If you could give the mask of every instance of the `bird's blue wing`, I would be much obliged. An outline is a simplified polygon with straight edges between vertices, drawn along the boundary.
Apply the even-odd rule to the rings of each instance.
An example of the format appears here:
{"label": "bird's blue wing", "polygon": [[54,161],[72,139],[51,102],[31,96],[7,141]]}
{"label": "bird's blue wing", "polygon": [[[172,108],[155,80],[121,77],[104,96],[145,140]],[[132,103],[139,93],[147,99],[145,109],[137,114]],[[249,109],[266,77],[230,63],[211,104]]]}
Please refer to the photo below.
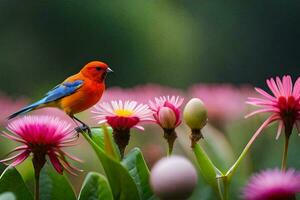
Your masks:
{"label": "bird's blue wing", "polygon": [[82,80],[75,80],[77,81],[69,82],[65,82],[55,87],[46,94],[45,97],[36,102],[25,107],[9,116],[8,119],[11,119],[21,114],[24,114],[33,110],[37,108],[42,105],[52,102],[64,97],[72,94],[75,92],[83,85],[84,81]]}
{"label": "bird's blue wing", "polygon": [[75,80],[77,81],[69,82],[65,82],[59,85],[58,85],[48,92],[44,98],[44,103],[48,103],[59,99],[72,94],[83,85],[84,81],[82,80]]}

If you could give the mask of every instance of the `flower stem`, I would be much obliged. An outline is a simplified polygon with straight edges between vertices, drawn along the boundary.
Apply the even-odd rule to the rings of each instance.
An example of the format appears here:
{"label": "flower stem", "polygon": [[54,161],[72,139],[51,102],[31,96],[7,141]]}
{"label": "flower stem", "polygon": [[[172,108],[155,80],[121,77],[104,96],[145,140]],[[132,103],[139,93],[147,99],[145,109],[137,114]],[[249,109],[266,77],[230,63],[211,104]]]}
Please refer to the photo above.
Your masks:
{"label": "flower stem", "polygon": [[177,137],[177,135],[175,131],[175,129],[164,129],[164,137],[167,141],[168,145],[168,150],[167,155],[170,156],[171,156],[173,149],[174,143]]}
{"label": "flower stem", "polygon": [[239,165],[244,158],[247,154],[250,148],[256,139],[260,134],[263,129],[264,128],[272,121],[272,117],[269,117],[260,127],[254,134],[245,147],[240,155],[236,161],[232,166],[227,172],[225,175],[227,176],[229,181],[231,180],[231,178]]}
{"label": "flower stem", "polygon": [[168,157],[172,155],[173,147],[172,148],[169,144],[167,154]]}
{"label": "flower stem", "polygon": [[219,179],[217,180],[218,186],[218,197],[220,200],[224,200],[222,188],[222,185],[220,184],[222,184],[220,180]]}
{"label": "flower stem", "polygon": [[40,178],[40,173],[42,169],[46,162],[45,155],[45,153],[43,152],[38,152],[38,151],[33,153],[33,158],[32,160],[34,169],[35,179],[35,200],[39,200],[40,198],[39,188],[40,186],[39,182]]}
{"label": "flower stem", "polygon": [[229,182],[227,176],[224,176],[223,179],[223,200],[228,200],[228,194],[229,186]]}
{"label": "flower stem", "polygon": [[219,195],[220,199],[222,199],[222,195],[221,186],[217,178],[218,177],[223,177],[223,173],[215,166],[206,153],[198,143],[197,142],[193,148],[193,151],[195,155],[198,165],[198,169],[200,173],[203,177],[206,182],[213,188],[214,192]]}
{"label": "flower stem", "polygon": [[198,141],[202,138],[203,138],[203,136],[200,129],[193,129],[190,131],[192,131],[190,136],[191,144],[191,148],[194,148]]}
{"label": "flower stem", "polygon": [[288,134],[286,134],[285,138],[285,142],[284,147],[282,159],[281,169],[284,173],[286,171],[287,163],[288,150],[289,142],[289,138],[290,138]]}
{"label": "flower stem", "polygon": [[129,144],[130,136],[130,129],[126,129],[122,130],[114,129],[113,132],[113,136],[114,140],[118,147],[120,152],[121,160],[123,159],[125,150],[128,144]]}
{"label": "flower stem", "polygon": [[254,134],[245,147],[240,155],[236,161],[228,171],[227,170],[226,177],[227,175],[230,179],[232,175],[235,171],[248,152],[253,143],[259,134],[258,132],[258,134]]}
{"label": "flower stem", "polygon": [[292,133],[293,127],[295,122],[294,118],[286,117],[283,122],[284,123],[285,131],[285,141],[283,153],[281,166],[281,170],[284,172],[286,171],[287,165],[288,150],[289,144],[289,140],[290,136]]}
{"label": "flower stem", "polygon": [[39,200],[40,199],[39,194],[39,184],[40,172],[35,171],[35,200]]}
{"label": "flower stem", "polygon": [[291,197],[290,200],[296,200],[296,195],[295,195]]}

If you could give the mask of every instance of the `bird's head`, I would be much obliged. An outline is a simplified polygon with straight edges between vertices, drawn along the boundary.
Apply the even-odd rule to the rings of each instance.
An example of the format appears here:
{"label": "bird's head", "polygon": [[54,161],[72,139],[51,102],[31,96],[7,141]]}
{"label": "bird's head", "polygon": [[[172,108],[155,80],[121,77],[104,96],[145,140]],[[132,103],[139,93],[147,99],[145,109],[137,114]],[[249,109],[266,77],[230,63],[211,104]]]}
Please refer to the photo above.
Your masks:
{"label": "bird's head", "polygon": [[106,63],[98,61],[92,61],[87,64],[82,68],[81,73],[86,77],[92,80],[99,82],[103,82],[107,74],[108,73],[113,71],[108,67],[108,66]]}

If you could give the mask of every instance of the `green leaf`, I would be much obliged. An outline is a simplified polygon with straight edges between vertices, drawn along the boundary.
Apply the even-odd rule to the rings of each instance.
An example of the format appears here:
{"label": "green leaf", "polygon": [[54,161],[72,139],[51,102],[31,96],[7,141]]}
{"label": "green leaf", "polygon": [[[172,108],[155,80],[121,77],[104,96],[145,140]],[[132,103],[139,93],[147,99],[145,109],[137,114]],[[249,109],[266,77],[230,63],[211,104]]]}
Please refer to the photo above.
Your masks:
{"label": "green leaf", "polygon": [[104,200],[102,199],[109,200],[113,200],[113,196],[111,190],[111,189],[107,180],[104,176],[98,173],[94,172],[89,172],[85,179],[79,195],[79,200]]}
{"label": "green leaf", "polygon": [[53,169],[48,165],[45,165],[41,172],[40,179],[40,198],[43,200],[61,200],[63,196],[63,199],[71,200],[75,200],[76,198],[73,190],[70,184],[65,176],[59,174]]}
{"label": "green leaf", "polygon": [[198,145],[197,143],[193,149],[195,155],[198,163],[198,168],[200,173],[203,177],[206,182],[217,192],[219,191],[219,188],[218,184],[217,177],[222,176],[223,176],[222,172],[219,171],[214,165],[208,156],[199,144]]}
{"label": "green leaf", "polygon": [[1,194],[0,195],[0,200],[16,200],[16,198],[14,194],[10,192],[5,192]]}
{"label": "green leaf", "polygon": [[9,192],[13,193],[16,197],[17,199],[28,200],[32,200],[33,198],[32,194],[30,192],[26,186],[21,176],[18,172],[14,167],[7,167],[2,174],[0,178],[0,193]]}
{"label": "green leaf", "polygon": [[104,128],[93,128],[93,133],[92,140],[103,150],[109,155],[117,160],[120,160],[120,156],[119,151],[116,145],[113,141],[112,135],[112,131],[113,131],[111,127],[103,126],[102,127]]}
{"label": "green leaf", "polygon": [[137,186],[140,195],[142,200],[150,200],[156,199],[151,189],[149,179],[150,174],[149,171],[142,154],[139,148],[135,148],[130,151],[130,153],[123,159],[122,164],[126,167]]}
{"label": "green leaf", "polygon": [[120,159],[120,158],[119,154],[116,153],[118,148],[116,148],[114,141],[113,143],[112,132],[112,128],[108,129],[107,126],[103,125],[101,130],[103,130],[104,138],[104,151],[109,155],[115,159],[119,161]]}
{"label": "green leaf", "polygon": [[[116,159],[109,155],[105,151],[105,145],[102,141],[99,146],[97,143],[101,137],[103,138],[105,137],[100,135],[105,133],[97,128],[92,129],[92,135],[93,135],[92,139],[85,133],[82,134],[91,145],[99,159],[104,169],[112,190],[114,199],[119,200],[125,200],[129,199],[134,200],[140,200],[139,195],[137,187],[134,181],[125,167]],[[110,146],[114,146],[111,139],[103,141],[110,142]],[[95,137],[98,140],[94,140]]]}

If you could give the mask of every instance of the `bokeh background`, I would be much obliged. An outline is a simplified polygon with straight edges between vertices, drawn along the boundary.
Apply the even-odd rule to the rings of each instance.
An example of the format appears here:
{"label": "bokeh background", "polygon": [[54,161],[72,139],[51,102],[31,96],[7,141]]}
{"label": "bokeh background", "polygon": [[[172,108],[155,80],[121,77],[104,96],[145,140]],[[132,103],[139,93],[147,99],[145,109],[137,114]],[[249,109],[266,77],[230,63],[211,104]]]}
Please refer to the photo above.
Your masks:
{"label": "bokeh background", "polygon": [[[231,165],[253,133],[265,117],[258,117],[247,120],[243,119],[243,115],[253,108],[242,106],[247,96],[254,95],[251,84],[266,89],[265,79],[277,75],[291,74],[294,80],[300,75],[300,11],[300,4],[298,0],[282,1],[278,0],[268,1],[247,1],[229,0],[225,1],[189,0],[131,0],[125,1],[75,0],[29,1],[4,0],[0,2],[0,97],[1,126],[5,126],[5,116],[31,101],[42,96],[46,91],[70,75],[78,72],[85,63],[92,60],[101,60],[107,62],[114,71],[107,79],[108,88],[114,88],[104,97],[107,101],[114,97],[130,97],[135,100],[132,94],[144,94],[144,103],[153,95],[179,94],[187,98],[194,96],[202,97],[209,106],[210,123],[205,132],[207,139],[203,144],[219,167],[225,169]],[[232,199],[240,199],[240,190],[252,172],[279,166],[283,140],[274,141],[276,126],[273,126],[258,140],[234,181],[231,193]],[[160,129],[151,127],[143,134],[133,132],[132,146],[138,146],[142,148],[149,164],[165,154],[165,144],[162,139]],[[75,154],[80,154],[87,164],[81,166],[87,171],[92,170],[101,171],[101,167],[89,146],[83,140],[81,150],[70,150]],[[188,148],[184,135],[187,131],[183,125],[178,132],[181,136],[174,153],[186,155],[193,161],[193,156]],[[300,169],[298,158],[299,138],[294,134],[292,138],[289,165]],[[215,199],[208,187],[200,180],[199,186],[194,195],[194,199]],[[31,163],[26,163],[18,169],[30,184],[32,173],[27,171]],[[5,155],[13,144],[1,138],[1,156]],[[75,190],[79,191],[84,174],[77,177],[71,177]],[[88,111],[80,116],[87,121],[90,119],[90,115]],[[115,87],[132,88],[124,91]],[[151,83],[156,85],[139,86]]]}
{"label": "bokeh background", "polygon": [[138,0],[120,1],[81,0],[67,1],[54,0],[50,1],[39,1],[31,0],[24,2],[16,0],[2,0],[0,5],[0,64],[1,68],[0,79],[1,90],[14,95],[38,95],[44,88],[48,88],[61,81],[68,75],[75,73],[87,62],[91,60],[102,60],[107,62],[116,73],[109,80],[109,86],[119,86],[128,87],[138,84],[152,82],[184,88],[195,82],[225,82],[262,84],[265,78],[274,75],[292,73],[299,76],[300,16],[300,3],[296,0],[284,1],[277,0],[271,1],[252,1],[248,2],[235,0],[222,1],[186,0],[142,1]]}

